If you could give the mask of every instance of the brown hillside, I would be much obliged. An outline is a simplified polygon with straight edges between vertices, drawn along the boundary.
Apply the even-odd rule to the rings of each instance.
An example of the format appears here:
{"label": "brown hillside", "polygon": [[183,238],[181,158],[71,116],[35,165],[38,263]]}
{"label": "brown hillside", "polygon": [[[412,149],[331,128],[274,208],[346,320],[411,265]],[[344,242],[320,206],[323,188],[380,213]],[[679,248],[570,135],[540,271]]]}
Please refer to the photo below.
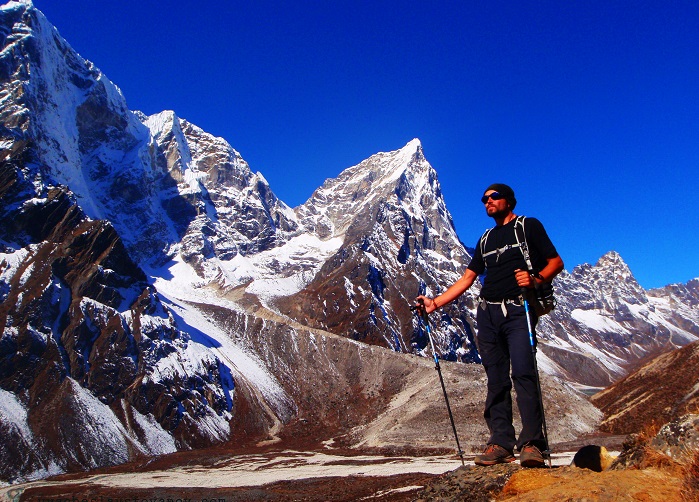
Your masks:
{"label": "brown hillside", "polygon": [[600,427],[602,431],[618,434],[625,434],[639,432],[653,425],[661,425],[678,416],[699,411],[699,341],[660,356],[652,360],[635,372],[603,391],[593,396],[591,400],[604,414],[604,419]]}

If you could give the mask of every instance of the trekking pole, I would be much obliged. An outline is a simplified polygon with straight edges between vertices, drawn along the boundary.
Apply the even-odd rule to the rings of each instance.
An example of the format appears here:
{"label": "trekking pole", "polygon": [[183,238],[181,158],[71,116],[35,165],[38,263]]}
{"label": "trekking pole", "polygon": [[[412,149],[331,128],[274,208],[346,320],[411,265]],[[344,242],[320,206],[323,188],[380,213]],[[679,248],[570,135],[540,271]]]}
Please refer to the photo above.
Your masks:
{"label": "trekking pole", "polygon": [[425,325],[433,356],[435,363],[435,367],[438,373],[450,420],[457,446],[457,450],[463,466],[465,465],[464,461],[463,452],[460,445],[456,428],[451,409],[440,366],[438,357],[435,348],[431,334],[431,330],[427,313],[422,299],[418,299],[418,304],[420,305],[411,307],[411,310],[418,312],[418,316]]}
{"label": "trekking pole", "polygon": [[529,308],[529,303],[527,299],[527,288],[521,288],[521,292],[526,315],[530,344],[532,351],[533,360],[540,406],[542,417],[542,422],[543,432],[546,448],[542,453],[548,461],[549,468],[552,468],[551,459],[551,451],[549,445],[543,402],[541,387],[536,356],[537,352],[536,343],[534,333],[532,326]]}

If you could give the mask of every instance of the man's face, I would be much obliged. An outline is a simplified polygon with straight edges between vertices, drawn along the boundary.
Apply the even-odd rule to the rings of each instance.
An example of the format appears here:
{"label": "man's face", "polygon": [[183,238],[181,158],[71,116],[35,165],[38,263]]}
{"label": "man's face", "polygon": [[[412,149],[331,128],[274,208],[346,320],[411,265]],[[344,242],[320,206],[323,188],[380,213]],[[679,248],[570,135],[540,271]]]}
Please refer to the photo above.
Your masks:
{"label": "man's face", "polygon": [[509,205],[506,199],[496,191],[492,190],[487,190],[484,195],[484,203],[487,215],[496,218],[501,215],[506,215],[509,211]]}

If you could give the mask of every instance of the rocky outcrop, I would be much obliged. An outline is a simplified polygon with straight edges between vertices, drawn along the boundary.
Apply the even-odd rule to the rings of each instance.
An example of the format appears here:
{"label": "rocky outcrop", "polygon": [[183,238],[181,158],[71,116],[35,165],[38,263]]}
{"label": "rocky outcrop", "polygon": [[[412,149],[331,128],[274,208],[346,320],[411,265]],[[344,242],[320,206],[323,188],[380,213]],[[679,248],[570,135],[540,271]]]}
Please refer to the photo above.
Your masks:
{"label": "rocky outcrop", "polygon": [[[699,486],[697,478],[697,443],[699,436],[699,417],[695,415],[685,415],[663,426],[656,435],[635,435],[628,438],[624,443],[619,454],[607,468],[596,471],[575,466],[560,466],[554,469],[525,469],[516,464],[497,465],[484,469],[477,466],[463,467],[438,477],[430,482],[411,499],[416,501],[439,500],[516,500],[529,501],[552,500],[696,500],[699,495]],[[604,453],[605,449],[589,445],[577,452],[588,450],[600,450]]]}

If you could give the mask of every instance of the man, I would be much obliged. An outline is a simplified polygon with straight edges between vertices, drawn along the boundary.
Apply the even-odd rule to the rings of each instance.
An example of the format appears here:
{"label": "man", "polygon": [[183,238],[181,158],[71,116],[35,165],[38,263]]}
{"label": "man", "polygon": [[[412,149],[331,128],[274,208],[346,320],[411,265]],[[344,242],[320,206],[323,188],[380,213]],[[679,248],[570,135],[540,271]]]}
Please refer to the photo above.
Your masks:
{"label": "man", "polygon": [[[515,231],[517,217],[513,212],[517,202],[513,191],[508,185],[496,183],[486,189],[482,198],[487,214],[495,220],[496,226],[482,236],[477,245],[475,254],[463,276],[444,292],[433,299],[421,296],[428,314],[454,300],[466,291],[481,274],[485,273],[477,315],[478,332],[477,345],[487,377],[487,392],[484,416],[491,434],[485,451],[474,460],[476,464],[485,466],[515,461],[514,447],[520,452],[520,463],[527,467],[544,466],[542,451],[547,447],[543,431],[543,417],[538,390],[536,369],[522,297],[523,288],[535,288],[537,282],[549,282],[563,270],[564,265],[542,224],[534,218],[524,218],[524,231],[533,271],[529,271]],[[517,440],[513,424],[511,392],[513,381],[522,422],[522,429]],[[537,321],[536,314],[530,309],[533,330]]]}

